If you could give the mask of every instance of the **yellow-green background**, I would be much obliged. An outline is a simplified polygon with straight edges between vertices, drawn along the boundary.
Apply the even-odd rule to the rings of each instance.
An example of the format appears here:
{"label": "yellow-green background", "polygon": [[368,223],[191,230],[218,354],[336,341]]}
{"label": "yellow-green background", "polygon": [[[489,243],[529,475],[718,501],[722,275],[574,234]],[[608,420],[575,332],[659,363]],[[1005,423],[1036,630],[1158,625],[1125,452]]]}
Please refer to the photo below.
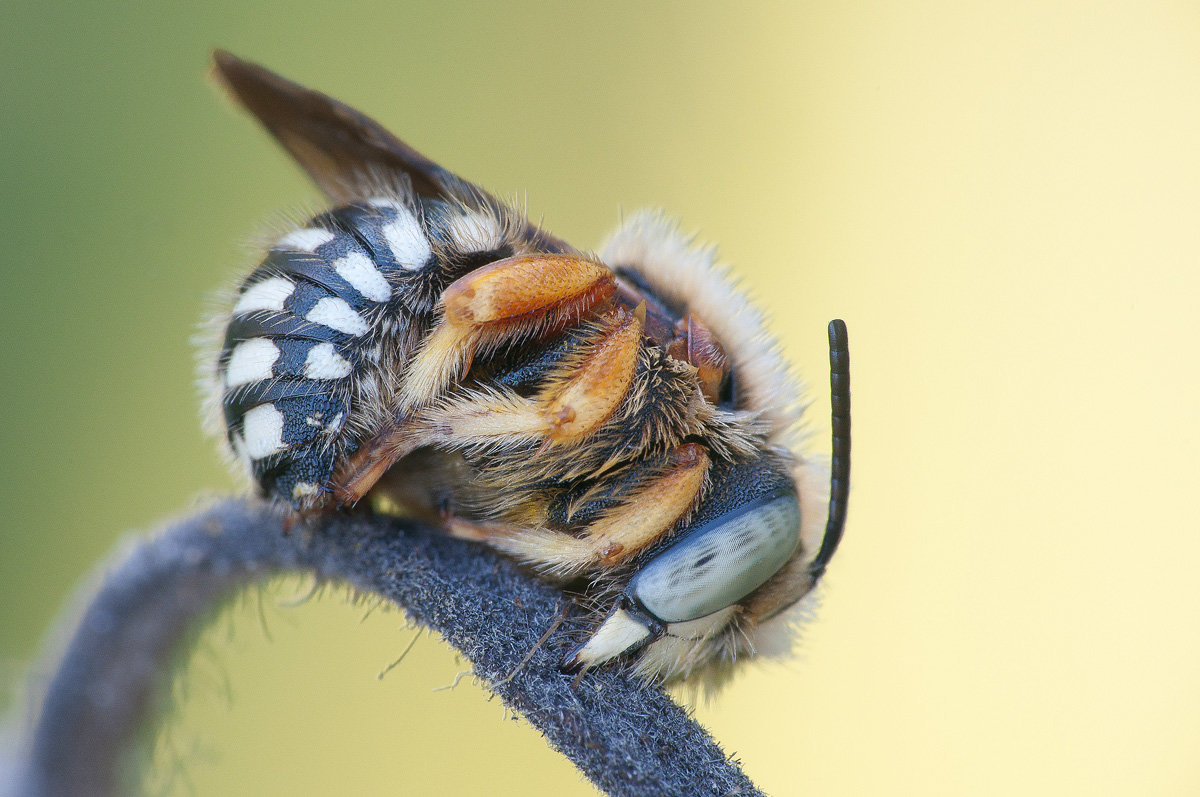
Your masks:
{"label": "yellow-green background", "polygon": [[[840,315],[851,328],[855,400],[855,474],[848,534],[828,577],[824,609],[790,664],[751,669],[697,715],[767,791],[778,794],[1200,794],[1200,524],[1196,507],[1200,344],[1200,11],[1193,2],[1066,3],[528,4],[511,7],[401,2],[276,4],[33,3],[0,2],[0,375],[0,673],[19,692],[44,632],[81,578],[127,530],[144,528],[232,485],[198,426],[190,338],[210,292],[253,260],[244,243],[279,210],[314,205],[315,192],[251,123],[234,112],[205,77],[208,49],[222,45],[362,107],[433,157],[504,195],[527,194],[531,214],[577,245],[594,246],[622,209],[662,205],[715,243],[770,311],[789,354],[815,384],[813,416],[821,449],[826,435],[824,322]],[[570,767],[465,678],[456,691],[433,691],[467,668],[434,639],[421,639],[399,668],[375,679],[412,638],[401,616],[350,607],[337,595],[293,609],[275,605],[305,585],[293,582],[266,596],[266,634],[250,599],[206,636],[153,777],[175,793],[591,793]]]}

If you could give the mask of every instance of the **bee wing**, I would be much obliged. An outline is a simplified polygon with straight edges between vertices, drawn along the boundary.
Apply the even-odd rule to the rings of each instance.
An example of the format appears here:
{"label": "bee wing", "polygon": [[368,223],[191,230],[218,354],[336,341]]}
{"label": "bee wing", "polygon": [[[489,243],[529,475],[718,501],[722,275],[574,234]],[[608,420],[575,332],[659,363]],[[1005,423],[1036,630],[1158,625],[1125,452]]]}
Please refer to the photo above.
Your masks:
{"label": "bee wing", "polygon": [[[239,58],[223,50],[214,50],[215,73],[238,102],[258,119],[330,198],[340,203],[368,197],[381,180],[406,176],[418,196],[432,198],[453,198],[469,202],[474,199],[496,202],[483,189],[443,168],[394,136],[374,120],[337,100],[294,83],[258,65]],[[541,250],[559,252],[573,251],[567,244],[531,225],[529,237]]]}

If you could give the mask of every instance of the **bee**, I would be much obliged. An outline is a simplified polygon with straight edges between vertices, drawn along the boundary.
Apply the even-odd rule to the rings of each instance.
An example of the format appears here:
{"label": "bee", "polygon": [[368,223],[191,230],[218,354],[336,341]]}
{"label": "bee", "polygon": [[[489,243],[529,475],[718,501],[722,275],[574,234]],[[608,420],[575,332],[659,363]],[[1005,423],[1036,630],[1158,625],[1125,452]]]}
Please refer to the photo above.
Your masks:
{"label": "bee", "polygon": [[546,579],[575,588],[589,623],[586,636],[564,656],[564,668],[578,670],[623,660],[648,681],[667,682],[702,674],[719,682],[737,660],[786,643],[794,610],[818,583],[843,534],[849,475],[849,378],[846,330],[841,320],[829,325],[834,444],[829,468],[798,451],[794,436],[800,413],[798,391],[761,315],[713,258],[658,214],[630,217],[594,255],[577,249],[528,221],[523,212],[424,157],[362,113],[220,50],[215,55],[216,75],[330,198],[332,207],[282,235],[236,291],[210,378],[229,447],[263,495],[288,503],[302,518],[358,504],[391,506],[516,558]]}

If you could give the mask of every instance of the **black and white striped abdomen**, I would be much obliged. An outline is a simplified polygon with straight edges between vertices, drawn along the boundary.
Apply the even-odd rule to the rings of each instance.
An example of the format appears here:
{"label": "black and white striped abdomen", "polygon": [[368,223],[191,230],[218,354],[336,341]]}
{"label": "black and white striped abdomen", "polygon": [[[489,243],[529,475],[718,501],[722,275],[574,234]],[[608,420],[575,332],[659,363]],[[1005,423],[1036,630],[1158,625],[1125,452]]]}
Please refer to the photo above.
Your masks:
{"label": "black and white striped abdomen", "polygon": [[410,205],[383,199],[340,207],[311,219],[304,227],[285,234],[242,285],[235,299],[217,366],[228,439],[236,454],[247,464],[260,488],[299,507],[314,504],[324,493],[339,457],[353,451],[359,442],[349,430],[356,386],[369,374],[378,372],[389,341],[430,316],[442,291],[459,273],[510,252],[499,216],[432,201]]}

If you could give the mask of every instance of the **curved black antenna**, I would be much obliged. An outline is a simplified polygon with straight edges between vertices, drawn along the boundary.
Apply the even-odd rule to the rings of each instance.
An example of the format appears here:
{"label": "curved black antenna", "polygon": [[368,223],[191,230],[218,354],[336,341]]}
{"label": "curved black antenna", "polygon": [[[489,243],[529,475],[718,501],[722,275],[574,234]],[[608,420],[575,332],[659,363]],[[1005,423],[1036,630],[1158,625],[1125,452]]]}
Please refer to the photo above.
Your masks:
{"label": "curved black antenna", "polygon": [[832,436],[831,479],[826,529],[819,552],[808,566],[813,582],[821,577],[837,549],[843,534],[847,508],[851,459],[851,406],[848,337],[845,321],[834,319],[828,327],[830,366]]}

